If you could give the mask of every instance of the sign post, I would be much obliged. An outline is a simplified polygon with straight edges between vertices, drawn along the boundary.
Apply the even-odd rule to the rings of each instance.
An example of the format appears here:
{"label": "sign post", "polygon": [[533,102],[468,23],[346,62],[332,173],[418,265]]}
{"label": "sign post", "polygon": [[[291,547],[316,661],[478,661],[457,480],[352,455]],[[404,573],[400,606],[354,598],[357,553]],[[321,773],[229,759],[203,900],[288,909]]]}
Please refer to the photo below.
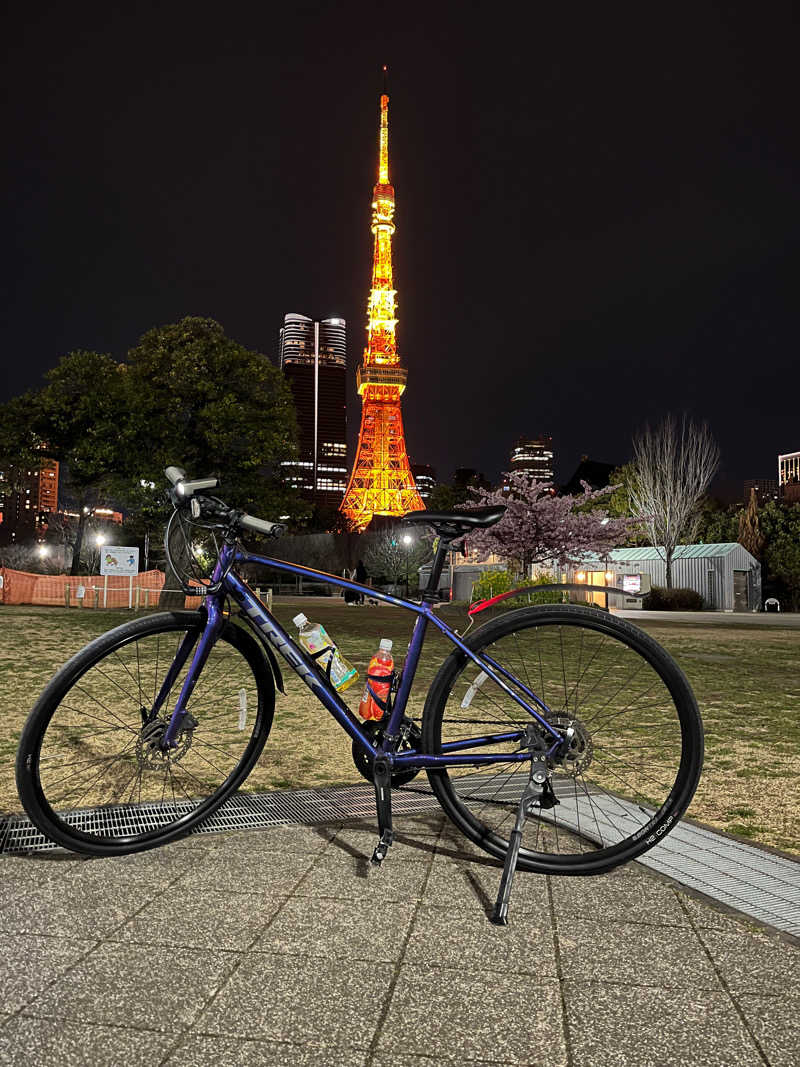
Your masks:
{"label": "sign post", "polygon": [[129,580],[129,587],[128,608],[132,608],[133,591],[133,577],[139,572],[139,547],[127,547],[104,545],[101,550],[100,574],[104,577],[103,598],[103,607],[107,607],[108,576],[127,576]]}

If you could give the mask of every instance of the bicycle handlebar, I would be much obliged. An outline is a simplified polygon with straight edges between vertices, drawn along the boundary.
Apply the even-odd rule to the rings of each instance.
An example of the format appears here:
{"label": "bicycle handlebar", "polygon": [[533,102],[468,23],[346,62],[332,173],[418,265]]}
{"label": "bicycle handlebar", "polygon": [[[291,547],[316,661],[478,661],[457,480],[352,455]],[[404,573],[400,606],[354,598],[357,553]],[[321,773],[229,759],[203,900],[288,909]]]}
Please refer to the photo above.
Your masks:
{"label": "bicycle handlebar", "polygon": [[177,485],[178,482],[186,478],[186,472],[177,466],[168,466],[164,473],[173,486]]}
{"label": "bicycle handlebar", "polygon": [[238,521],[241,526],[252,531],[270,536],[277,537],[281,535],[286,529],[285,525],[264,520],[246,514],[242,514]]}
{"label": "bicycle handlebar", "polygon": [[197,518],[202,514],[205,505],[206,512],[240,527],[263,535],[277,537],[287,530],[285,525],[258,518],[233,509],[229,509],[219,501],[212,504],[212,500],[195,500],[194,494],[202,490],[216,488],[219,484],[218,478],[210,478],[187,481],[185,470],[176,466],[168,466],[165,471],[166,478],[173,484],[175,496],[185,501],[192,500],[192,515]]}

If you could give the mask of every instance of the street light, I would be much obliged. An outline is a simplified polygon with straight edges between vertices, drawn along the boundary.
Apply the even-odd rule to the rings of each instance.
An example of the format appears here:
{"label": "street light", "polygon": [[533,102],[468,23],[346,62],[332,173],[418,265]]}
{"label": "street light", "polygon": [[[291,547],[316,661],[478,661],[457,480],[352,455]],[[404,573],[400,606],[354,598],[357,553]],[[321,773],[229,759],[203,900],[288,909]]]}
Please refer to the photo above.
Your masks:
{"label": "street light", "polygon": [[410,590],[409,583],[409,565],[410,547],[413,542],[413,538],[410,533],[406,533],[402,536],[402,540],[406,548],[406,599],[408,599]]}
{"label": "street light", "polygon": [[100,570],[100,565],[101,551],[102,547],[106,542],[108,537],[101,533],[95,536],[95,540],[98,550],[98,574]]}

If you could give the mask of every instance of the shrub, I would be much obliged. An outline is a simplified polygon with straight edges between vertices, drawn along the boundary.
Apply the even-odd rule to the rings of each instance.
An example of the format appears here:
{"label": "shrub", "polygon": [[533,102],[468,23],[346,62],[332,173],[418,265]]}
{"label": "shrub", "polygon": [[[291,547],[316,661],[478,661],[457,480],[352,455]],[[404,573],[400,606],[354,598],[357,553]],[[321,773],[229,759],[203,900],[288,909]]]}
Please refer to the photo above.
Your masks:
{"label": "shrub", "polygon": [[703,609],[703,599],[700,593],[690,588],[675,588],[669,589],[657,586],[653,586],[650,593],[644,598],[643,607],[646,610],[677,611],[698,611]]}
{"label": "shrub", "polygon": [[555,590],[538,593],[533,591],[536,586],[555,583],[551,575],[543,574],[535,579],[515,579],[511,571],[505,570],[488,570],[483,572],[472,588],[472,602],[490,598],[517,588],[530,589],[530,592],[523,593],[518,597],[509,598],[503,606],[514,607],[529,603],[561,603],[565,595]]}
{"label": "shrub", "polygon": [[474,584],[472,592],[472,601],[487,599],[505,592],[512,588],[511,582],[512,576],[508,570],[484,570]]}

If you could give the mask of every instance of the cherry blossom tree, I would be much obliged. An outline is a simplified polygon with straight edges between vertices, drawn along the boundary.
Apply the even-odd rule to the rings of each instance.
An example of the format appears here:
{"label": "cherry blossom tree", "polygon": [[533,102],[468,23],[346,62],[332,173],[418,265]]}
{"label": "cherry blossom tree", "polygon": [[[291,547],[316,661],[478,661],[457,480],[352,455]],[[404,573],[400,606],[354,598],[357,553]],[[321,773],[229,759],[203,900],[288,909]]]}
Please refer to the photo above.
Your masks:
{"label": "cherry blossom tree", "polygon": [[488,530],[469,534],[469,546],[483,555],[493,553],[514,563],[524,577],[532,564],[545,564],[561,567],[581,565],[588,554],[606,559],[611,550],[624,543],[634,524],[630,517],[611,518],[599,503],[609,497],[609,489],[594,490],[583,481],[583,493],[576,496],[554,496],[551,483],[538,480],[527,471],[511,472],[507,477],[507,489],[491,490],[476,489],[472,491],[476,503],[482,506],[504,504],[508,508],[502,519]]}

